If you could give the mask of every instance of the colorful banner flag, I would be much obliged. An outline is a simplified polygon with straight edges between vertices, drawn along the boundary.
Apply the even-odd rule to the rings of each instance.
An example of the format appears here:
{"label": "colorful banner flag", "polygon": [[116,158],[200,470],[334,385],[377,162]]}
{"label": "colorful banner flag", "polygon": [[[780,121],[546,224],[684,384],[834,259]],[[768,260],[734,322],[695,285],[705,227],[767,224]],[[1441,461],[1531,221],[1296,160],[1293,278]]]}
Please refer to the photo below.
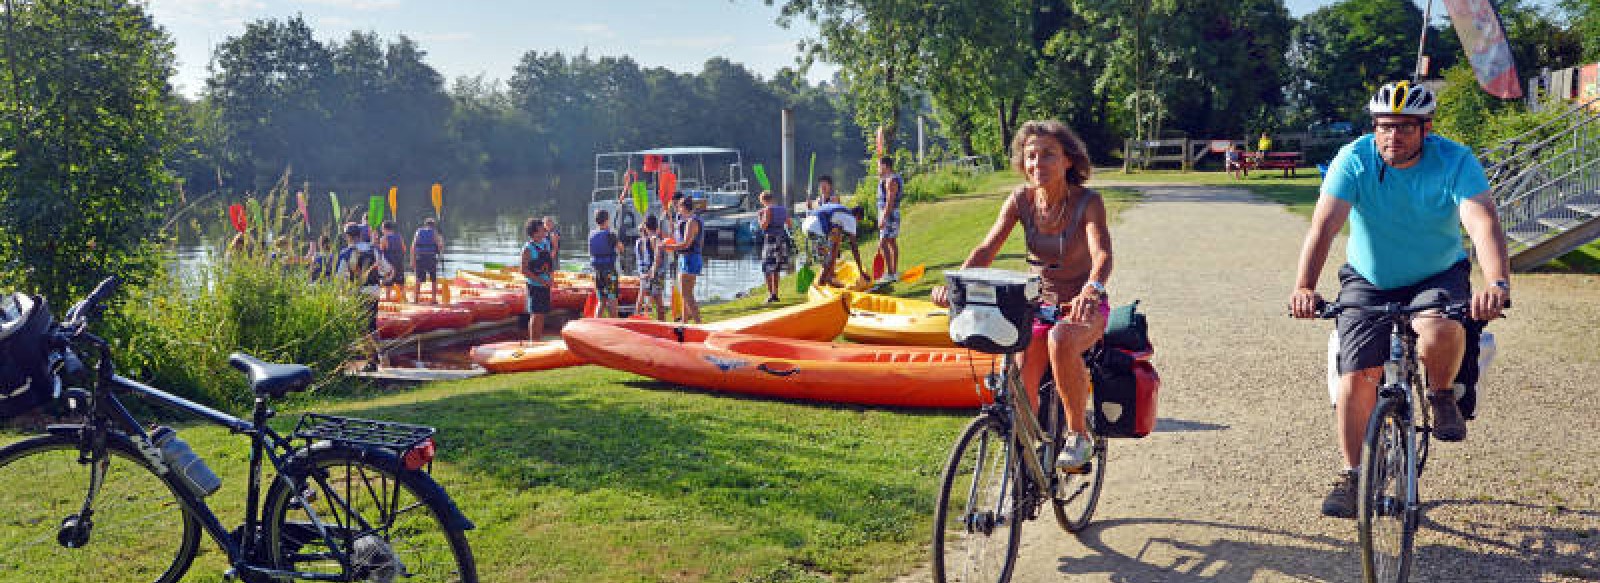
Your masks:
{"label": "colorful banner flag", "polygon": [[1503,26],[1490,0],[1443,0],[1454,27],[1482,88],[1491,95],[1505,99],[1521,98],[1522,92],[1513,57],[1505,37]]}

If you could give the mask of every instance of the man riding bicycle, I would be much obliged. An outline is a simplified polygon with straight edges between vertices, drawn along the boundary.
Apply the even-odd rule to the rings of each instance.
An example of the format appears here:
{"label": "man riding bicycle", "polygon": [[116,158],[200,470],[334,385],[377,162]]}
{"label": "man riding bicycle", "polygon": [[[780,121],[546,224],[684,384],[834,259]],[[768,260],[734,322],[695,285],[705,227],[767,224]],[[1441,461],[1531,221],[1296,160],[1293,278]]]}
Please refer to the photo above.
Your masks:
{"label": "man riding bicycle", "polygon": [[[1322,299],[1314,290],[1331,243],[1349,217],[1351,226],[1346,263],[1339,271],[1339,304],[1377,307],[1390,302],[1416,304],[1439,301],[1441,294],[1456,302],[1470,298],[1470,318],[1493,320],[1509,300],[1510,290],[1506,244],[1484,171],[1469,147],[1431,133],[1436,97],[1425,87],[1402,81],[1383,85],[1368,104],[1375,131],[1343,146],[1329,166],[1300,256],[1290,307],[1293,317],[1311,318]],[[1373,313],[1350,309],[1338,317],[1340,387],[1336,405],[1337,430],[1344,466],[1322,506],[1324,516],[1354,518],[1356,514],[1357,469],[1368,419],[1376,401],[1377,385],[1389,353],[1390,325]],[[1461,441],[1467,429],[1452,389],[1465,349],[1464,325],[1433,311],[1413,320],[1435,426],[1432,434],[1442,441]],[[1460,240],[1460,227],[1465,227],[1486,281],[1492,284],[1473,296],[1469,284],[1470,263]]]}

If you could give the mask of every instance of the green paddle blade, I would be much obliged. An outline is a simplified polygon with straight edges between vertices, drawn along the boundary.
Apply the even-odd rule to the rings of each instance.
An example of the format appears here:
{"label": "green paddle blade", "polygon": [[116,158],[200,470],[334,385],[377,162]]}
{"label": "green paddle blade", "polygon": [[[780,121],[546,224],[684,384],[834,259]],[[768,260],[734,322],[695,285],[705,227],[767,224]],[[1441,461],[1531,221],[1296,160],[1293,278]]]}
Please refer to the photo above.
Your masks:
{"label": "green paddle blade", "polygon": [[256,225],[259,232],[264,234],[267,227],[264,217],[262,206],[258,200],[254,198],[246,199],[246,205],[250,215],[250,220],[252,224]]}
{"label": "green paddle blade", "polygon": [[329,193],[332,209],[332,213],[331,226],[337,231],[344,222],[343,213],[339,200],[335,192],[330,191]]}
{"label": "green paddle blade", "polygon": [[646,215],[649,203],[649,198],[646,186],[642,181],[634,181],[631,186],[633,204],[639,216],[642,217]]}
{"label": "green paddle blade", "polygon": [[806,186],[808,195],[811,194],[814,183],[815,172],[816,153],[812,152],[810,156],[807,184]]}
{"label": "green paddle blade", "polygon": [[806,293],[808,289],[815,279],[816,273],[810,264],[804,264],[798,270],[796,274],[796,293]]}
{"label": "green paddle blade", "polygon": [[502,269],[507,266],[503,263],[493,262],[487,262],[483,262],[484,270],[495,270]]}
{"label": "green paddle blade", "polygon": [[369,201],[368,223],[375,231],[383,221],[385,205],[386,205],[384,198],[380,196],[371,196]]}
{"label": "green paddle blade", "polygon": [[771,186],[763,164],[753,164],[752,169],[757,179],[763,190],[771,191]]}

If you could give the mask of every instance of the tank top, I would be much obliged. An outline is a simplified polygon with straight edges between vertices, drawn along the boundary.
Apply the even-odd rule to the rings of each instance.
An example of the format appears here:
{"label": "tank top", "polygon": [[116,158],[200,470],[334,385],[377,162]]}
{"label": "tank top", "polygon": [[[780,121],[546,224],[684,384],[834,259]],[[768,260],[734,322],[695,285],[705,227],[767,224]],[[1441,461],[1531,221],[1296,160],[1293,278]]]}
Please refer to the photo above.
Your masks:
{"label": "tank top", "polygon": [[[1058,304],[1075,297],[1087,282],[1092,265],[1082,220],[1087,204],[1100,196],[1095,190],[1083,188],[1065,201],[1067,207],[1055,209],[1066,216],[1066,223],[1061,232],[1043,233],[1036,224],[1038,215],[1034,207],[1034,197],[1027,187],[1018,187],[1012,195],[1024,233],[1030,270],[1041,277],[1041,300],[1050,304]],[[1051,212],[1050,216],[1053,220],[1057,213]]]}
{"label": "tank top", "polygon": [[437,255],[439,252],[439,248],[435,230],[424,226],[416,231],[415,241],[413,249],[416,254],[420,256],[429,255]]}
{"label": "tank top", "polygon": [[639,236],[635,242],[635,256],[639,275],[646,275],[654,264],[656,245],[653,237],[645,236]]}
{"label": "tank top", "polygon": [[782,237],[786,232],[785,225],[789,215],[788,209],[780,206],[768,206],[769,220],[767,228],[764,230],[764,234],[770,237]]}
{"label": "tank top", "polygon": [[698,215],[694,214],[678,223],[678,241],[684,241],[691,223],[698,226],[697,232],[695,237],[687,246],[680,250],[680,253],[697,255],[702,253],[704,237],[705,233],[703,223]]}
{"label": "tank top", "polygon": [[[879,181],[877,189],[877,204],[880,214],[887,214],[898,210],[898,207],[905,195],[904,184],[901,176],[896,173],[891,173],[888,177]],[[898,194],[895,200],[895,205],[891,208],[886,209],[888,198],[887,185],[890,181],[899,185]]]}

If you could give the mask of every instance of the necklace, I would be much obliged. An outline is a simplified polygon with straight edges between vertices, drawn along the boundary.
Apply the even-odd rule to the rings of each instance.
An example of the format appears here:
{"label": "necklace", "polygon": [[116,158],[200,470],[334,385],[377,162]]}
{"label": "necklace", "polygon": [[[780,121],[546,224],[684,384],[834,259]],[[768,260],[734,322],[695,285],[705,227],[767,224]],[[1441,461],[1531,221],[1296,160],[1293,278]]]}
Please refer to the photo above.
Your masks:
{"label": "necklace", "polygon": [[[1065,216],[1068,196],[1063,196],[1053,219],[1048,212],[1048,195],[1044,189],[1039,187],[1034,197],[1034,211],[1037,222],[1042,226],[1058,226],[1064,229],[1065,225],[1061,224]],[[1041,193],[1045,201],[1041,202]],[[1070,187],[1068,193],[1070,196]]]}

